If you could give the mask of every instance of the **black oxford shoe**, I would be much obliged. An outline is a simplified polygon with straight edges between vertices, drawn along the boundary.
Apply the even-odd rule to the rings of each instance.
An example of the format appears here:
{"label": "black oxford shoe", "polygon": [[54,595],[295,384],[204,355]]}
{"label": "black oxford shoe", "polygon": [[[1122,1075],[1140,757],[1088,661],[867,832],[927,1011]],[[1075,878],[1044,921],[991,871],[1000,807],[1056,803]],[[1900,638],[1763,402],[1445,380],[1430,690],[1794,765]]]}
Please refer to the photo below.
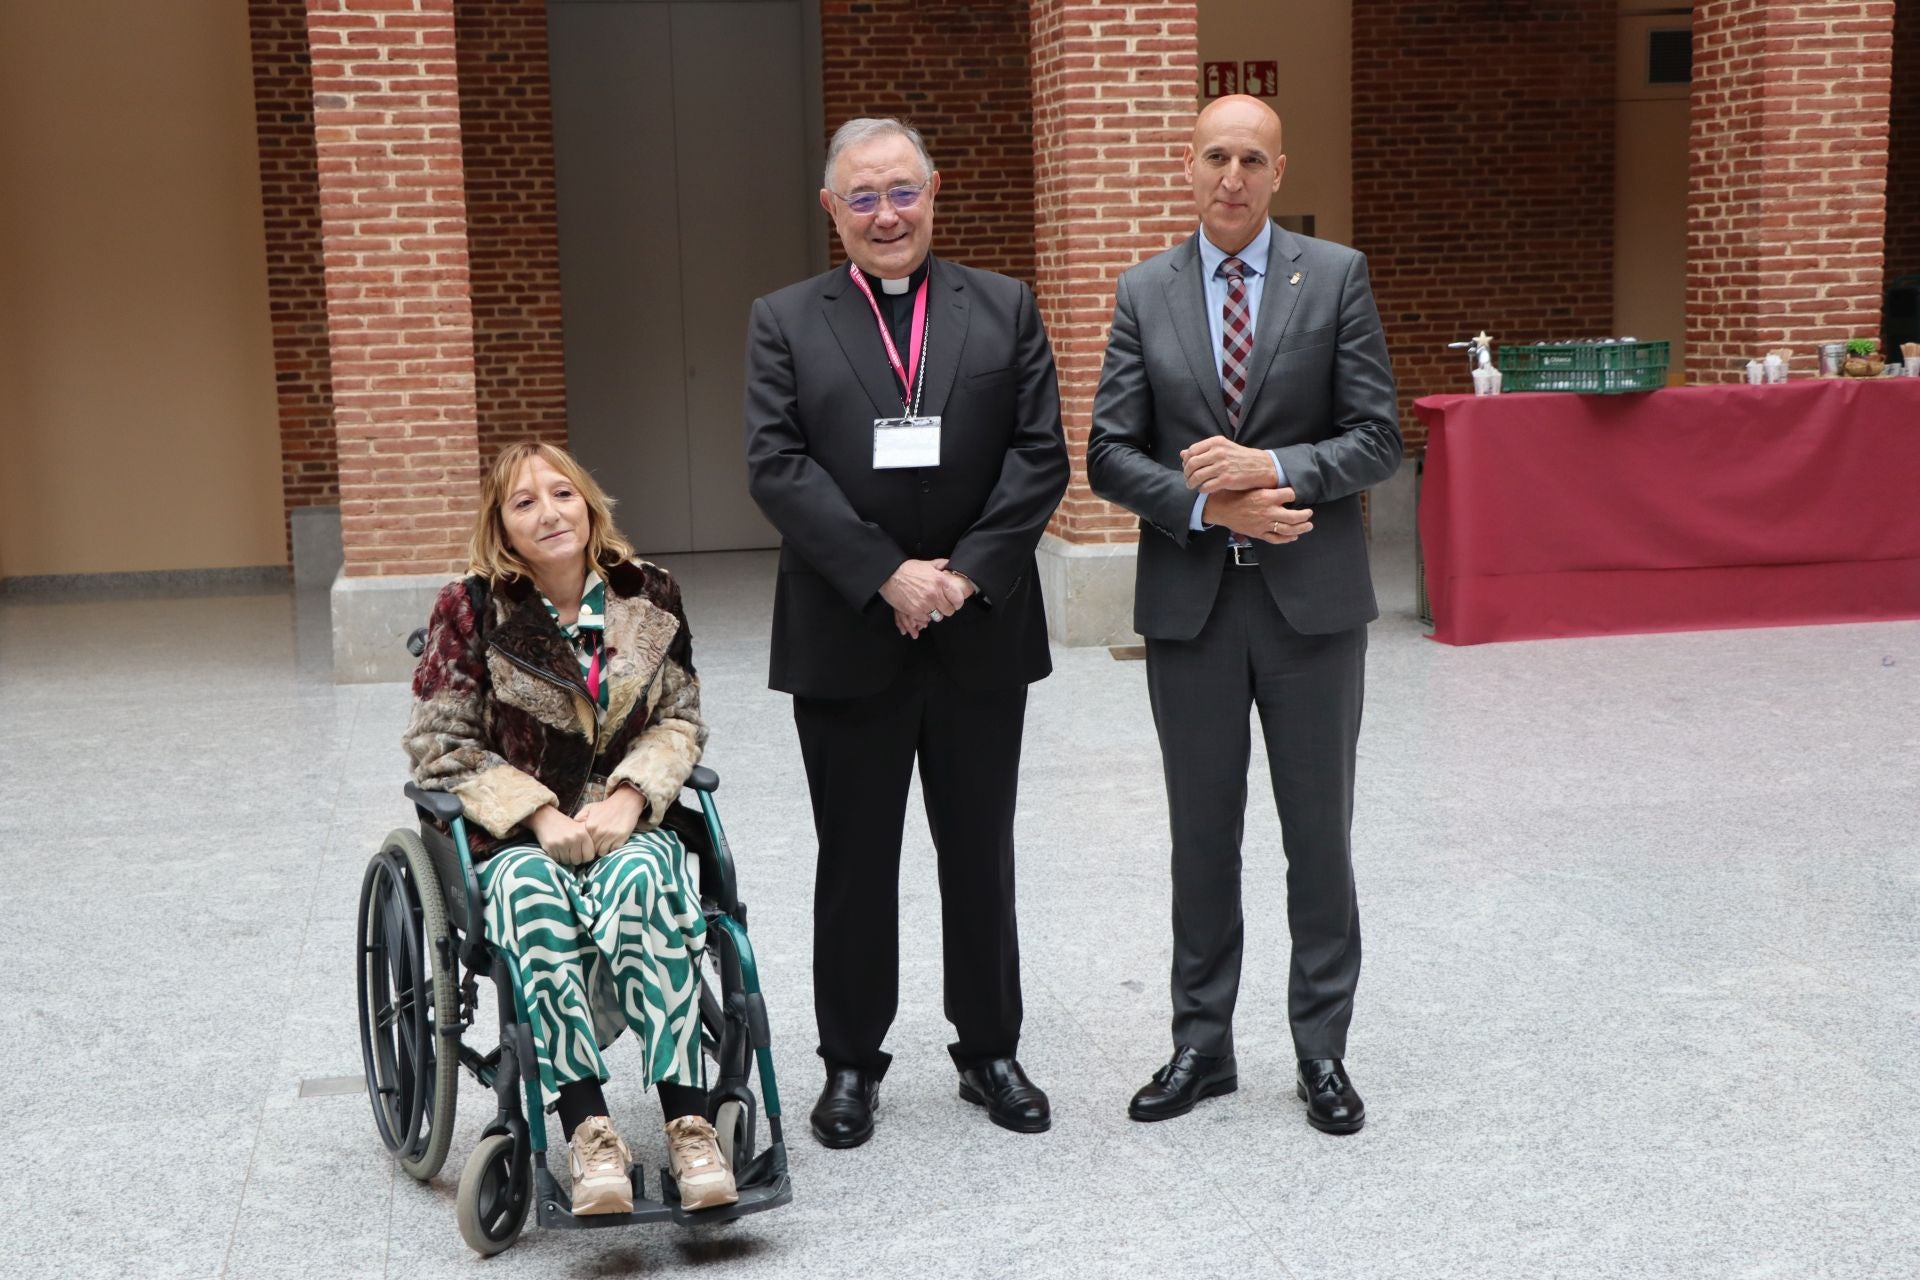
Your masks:
{"label": "black oxford shoe", "polygon": [[827,1081],[811,1113],[810,1124],[815,1137],[823,1146],[836,1149],[850,1148],[863,1144],[873,1135],[874,1116],[878,1103],[878,1081],[868,1073],[856,1068],[840,1067],[829,1070]]}
{"label": "black oxford shoe", "polygon": [[1299,1064],[1297,1095],[1308,1104],[1307,1119],[1314,1128],[1329,1134],[1349,1134],[1359,1131],[1365,1123],[1365,1106],[1350,1080],[1340,1059],[1302,1059]]}
{"label": "black oxford shoe", "polygon": [[1018,1062],[1013,1057],[985,1060],[960,1071],[959,1095],[963,1100],[985,1107],[993,1124],[1016,1132],[1035,1133],[1048,1131],[1051,1121],[1049,1101],[1045,1093],[1029,1080]]}
{"label": "black oxford shoe", "polygon": [[1157,1070],[1149,1083],[1136,1092],[1129,1104],[1128,1115],[1138,1121],[1158,1121],[1187,1114],[1203,1099],[1234,1092],[1237,1088],[1237,1068],[1233,1056],[1213,1057],[1201,1054],[1190,1046],[1177,1046],[1171,1061]]}

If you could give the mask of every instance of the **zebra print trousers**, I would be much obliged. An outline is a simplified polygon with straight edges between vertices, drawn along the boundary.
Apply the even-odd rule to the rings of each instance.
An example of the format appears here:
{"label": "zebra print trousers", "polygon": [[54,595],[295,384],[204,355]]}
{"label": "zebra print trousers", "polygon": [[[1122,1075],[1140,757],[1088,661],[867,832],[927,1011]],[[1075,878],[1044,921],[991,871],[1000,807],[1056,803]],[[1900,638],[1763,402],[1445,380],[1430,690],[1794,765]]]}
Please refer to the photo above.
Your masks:
{"label": "zebra print trousers", "polygon": [[551,1103],[561,1086],[590,1078],[604,1083],[609,1075],[595,1031],[590,994],[596,967],[603,964],[622,1017],[641,1042],[648,1085],[661,1082],[698,1088],[703,1085],[699,1045],[699,963],[705,948],[706,927],[682,842],[670,832],[656,830],[633,835],[624,846],[582,867],[564,867],[536,846],[516,845],[498,851],[477,869],[485,903],[485,932],[489,942],[511,954],[525,995],[543,1091]]}

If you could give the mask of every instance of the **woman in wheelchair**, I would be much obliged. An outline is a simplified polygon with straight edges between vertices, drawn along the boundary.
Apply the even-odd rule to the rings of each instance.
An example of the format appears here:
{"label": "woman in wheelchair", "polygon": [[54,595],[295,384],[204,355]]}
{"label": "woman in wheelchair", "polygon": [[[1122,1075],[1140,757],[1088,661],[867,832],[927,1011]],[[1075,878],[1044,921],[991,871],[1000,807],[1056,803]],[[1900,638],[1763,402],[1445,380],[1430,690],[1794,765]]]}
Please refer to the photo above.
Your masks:
{"label": "woman in wheelchair", "polygon": [[578,463],[558,447],[528,441],[505,449],[486,478],[471,546],[472,578],[440,592],[413,680],[413,709],[404,740],[417,784],[457,796],[471,831],[489,942],[511,955],[525,987],[544,1096],[555,1101],[569,1143],[573,1214],[632,1212],[629,1151],[611,1122],[601,1085],[609,1076],[594,1025],[592,986],[604,984],[642,1048],[647,1076],[663,1106],[671,1169],[686,1209],[736,1202],[735,1179],[707,1118],[700,1057],[699,963],[707,942],[699,895],[680,839],[659,825],[700,757],[706,734],[679,591],[665,570],[637,559],[611,521],[611,501]]}

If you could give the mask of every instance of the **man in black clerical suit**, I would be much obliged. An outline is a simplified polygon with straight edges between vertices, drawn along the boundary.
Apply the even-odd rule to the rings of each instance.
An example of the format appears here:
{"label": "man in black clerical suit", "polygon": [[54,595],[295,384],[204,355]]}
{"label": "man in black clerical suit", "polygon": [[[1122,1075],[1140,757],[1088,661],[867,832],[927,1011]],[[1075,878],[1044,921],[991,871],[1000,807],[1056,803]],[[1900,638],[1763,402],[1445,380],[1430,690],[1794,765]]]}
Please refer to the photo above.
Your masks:
{"label": "man in black clerical suit", "polygon": [[1015,1060],[1022,1017],[1014,895],[1013,819],[1027,686],[1051,671],[1034,549],[1069,480],[1054,364],[1032,293],[1022,282],[934,258],[929,251],[939,177],[917,132],[893,119],[853,119],[832,139],[821,196],[851,263],[757,300],[751,311],[745,405],[750,493],[782,536],[771,643],[771,687],[791,694],[819,843],[814,906],[814,1001],[827,1082],[812,1115],[813,1132],[826,1147],[854,1147],[870,1138],[898,990],[898,868],[907,794],[916,756],[941,884],[945,1003],[962,1098],[985,1107],[994,1123],[1025,1133],[1049,1128],[1049,1102]]}

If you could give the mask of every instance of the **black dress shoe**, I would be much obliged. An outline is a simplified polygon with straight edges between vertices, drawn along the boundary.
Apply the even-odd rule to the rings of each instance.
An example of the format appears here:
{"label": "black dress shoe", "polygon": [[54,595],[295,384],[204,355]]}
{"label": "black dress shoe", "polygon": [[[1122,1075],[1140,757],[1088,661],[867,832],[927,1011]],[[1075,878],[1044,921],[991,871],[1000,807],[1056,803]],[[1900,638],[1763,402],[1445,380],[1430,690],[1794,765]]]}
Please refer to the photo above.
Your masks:
{"label": "black dress shoe", "polygon": [[961,1070],[959,1080],[959,1095],[963,1100],[985,1107],[993,1124],[1016,1132],[1035,1133],[1047,1131],[1051,1124],[1050,1107],[1046,1094],[1029,1080],[1017,1060],[1010,1058],[988,1059]]}
{"label": "black dress shoe", "polygon": [[1307,1119],[1313,1127],[1328,1134],[1349,1134],[1361,1130],[1365,1121],[1365,1106],[1347,1075],[1341,1059],[1302,1059],[1299,1064],[1297,1095],[1308,1104]]}
{"label": "black dress shoe", "polygon": [[1149,1083],[1136,1092],[1128,1107],[1129,1117],[1142,1121],[1157,1121],[1188,1114],[1202,1099],[1234,1092],[1237,1088],[1237,1068],[1233,1056],[1213,1057],[1201,1054],[1190,1046],[1177,1046],[1171,1061],[1157,1070]]}
{"label": "black dress shoe", "polygon": [[811,1113],[810,1124],[816,1139],[827,1148],[842,1149],[861,1145],[872,1137],[878,1100],[878,1080],[858,1068],[838,1067],[829,1070],[827,1081]]}

